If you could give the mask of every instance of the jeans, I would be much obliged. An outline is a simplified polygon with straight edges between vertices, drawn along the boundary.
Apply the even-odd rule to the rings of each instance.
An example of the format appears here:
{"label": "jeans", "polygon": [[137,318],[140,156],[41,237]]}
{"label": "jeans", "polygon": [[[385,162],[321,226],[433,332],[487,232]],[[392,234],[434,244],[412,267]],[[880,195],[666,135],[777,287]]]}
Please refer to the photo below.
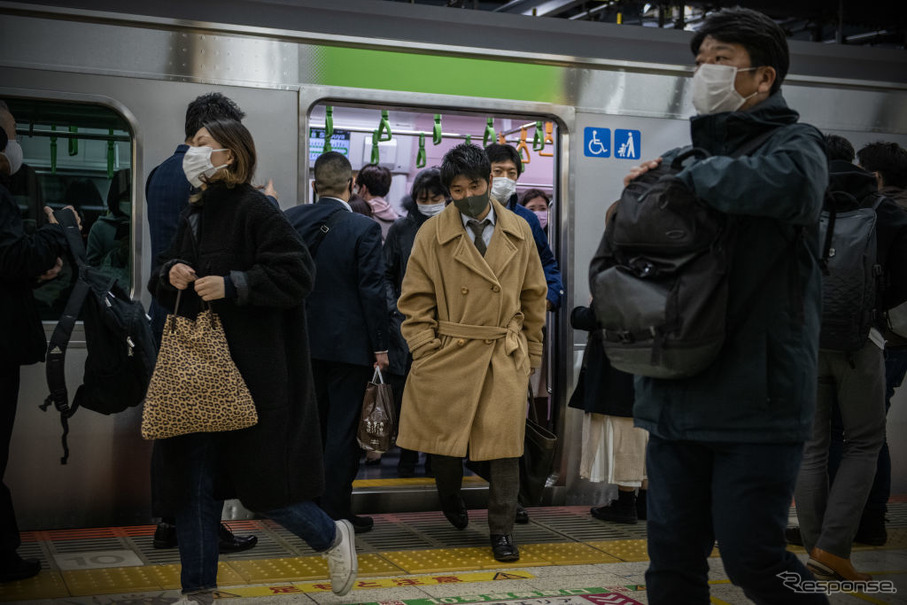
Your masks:
{"label": "jeans", "polygon": [[812,576],[794,554],[787,551],[783,532],[802,453],[802,443],[778,444],[720,443],[665,440],[650,434],[646,460],[649,485],[647,496],[649,569],[645,572],[649,603],[653,605],[683,603],[697,605],[709,604],[708,559],[716,538],[727,575],[732,582],[742,588],[749,599],[759,604],[828,603],[825,595],[797,594],[782,584],[779,574],[797,574],[804,580],[813,580]]}
{"label": "jeans", "polygon": [[[185,437],[192,440],[187,450],[184,470],[189,476],[188,489],[183,502],[177,507],[176,524],[181,564],[181,582],[183,594],[216,588],[217,568],[219,552],[218,528],[221,520],[221,502],[213,498],[213,482],[217,461],[217,451],[216,442],[212,434],[201,433]],[[336,539],[336,524],[314,502],[306,501],[292,504],[283,508],[262,512],[302,539],[316,551],[321,552],[330,549]]]}
{"label": "jeans", "polygon": [[[808,552],[815,547],[845,559],[849,558],[853,539],[857,531],[863,509],[875,476],[879,452],[885,437],[884,368],[882,350],[869,341],[860,351],[849,353],[821,350],[819,356],[817,402],[812,435],[804,447],[803,462],[795,492],[798,518],[804,545]],[[828,467],[833,405],[838,404],[844,434],[846,438],[840,463],[833,481],[829,480]]]}

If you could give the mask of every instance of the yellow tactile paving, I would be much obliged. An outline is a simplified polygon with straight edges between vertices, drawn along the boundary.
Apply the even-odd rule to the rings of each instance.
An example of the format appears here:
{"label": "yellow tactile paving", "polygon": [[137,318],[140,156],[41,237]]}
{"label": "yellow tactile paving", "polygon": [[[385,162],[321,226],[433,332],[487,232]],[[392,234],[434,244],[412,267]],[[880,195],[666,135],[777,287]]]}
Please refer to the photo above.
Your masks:
{"label": "yellow tactile paving", "polygon": [[0,583],[0,602],[15,602],[66,597],[70,595],[60,573],[56,571],[43,570],[36,576],[26,580],[12,582]]}
{"label": "yellow tactile paving", "polygon": [[238,582],[256,584],[287,581],[323,579],[328,578],[328,568],[325,560],[319,556],[230,561],[228,565],[240,575],[245,582]]}
{"label": "yellow tactile paving", "polygon": [[620,560],[597,549],[581,543],[549,543],[545,544],[531,544],[520,547],[521,556],[519,565],[532,566],[531,558],[545,560],[550,565],[563,565],[609,563],[620,562]]}
{"label": "yellow tactile paving", "polygon": [[161,589],[154,576],[146,567],[122,567],[113,568],[67,571],[62,571],[62,576],[71,596],[87,596],[99,594],[109,594],[131,592],[144,592]]}
{"label": "yellow tactile paving", "polygon": [[382,556],[408,573],[428,573],[440,571],[454,571],[479,570],[495,562],[489,548],[479,547],[465,547],[461,548],[435,549],[402,551],[382,553]]}
{"label": "yellow tactile paving", "polygon": [[586,543],[589,546],[602,551],[622,561],[634,562],[641,561],[648,561],[649,559],[647,552],[646,540],[613,540],[609,541],[590,542]]}
{"label": "yellow tactile paving", "polygon": [[[167,565],[157,565],[149,566],[145,568],[151,575],[161,588],[167,590],[180,589],[180,573],[181,567],[177,564],[169,564]],[[218,583],[222,585],[228,576],[236,576],[241,581],[243,580],[233,571],[228,569],[225,576],[225,569],[224,564],[219,563]]]}
{"label": "yellow tactile paving", "polygon": [[359,570],[358,575],[365,577],[385,576],[405,573],[404,571],[382,556],[378,554],[358,554],[358,560]]}

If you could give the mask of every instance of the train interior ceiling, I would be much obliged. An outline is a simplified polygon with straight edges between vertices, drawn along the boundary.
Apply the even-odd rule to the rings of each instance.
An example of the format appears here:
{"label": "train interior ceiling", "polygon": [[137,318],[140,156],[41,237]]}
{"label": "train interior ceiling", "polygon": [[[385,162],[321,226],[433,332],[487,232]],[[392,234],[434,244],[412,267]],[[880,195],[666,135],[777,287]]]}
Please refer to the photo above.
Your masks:
{"label": "train interior ceiling", "polygon": [[538,116],[500,115],[445,111],[419,110],[319,104],[310,113],[309,167],[311,171],[315,159],[324,149],[326,119],[329,112],[332,131],[331,148],[348,156],[355,171],[371,161],[391,170],[392,186],[387,198],[401,216],[406,213],[399,204],[408,193],[415,177],[424,167],[439,166],[443,155],[454,146],[466,142],[476,143],[505,142],[517,148],[520,153],[524,171],[517,184],[517,194],[531,188],[541,189],[550,195],[554,193],[557,127],[554,122]]}

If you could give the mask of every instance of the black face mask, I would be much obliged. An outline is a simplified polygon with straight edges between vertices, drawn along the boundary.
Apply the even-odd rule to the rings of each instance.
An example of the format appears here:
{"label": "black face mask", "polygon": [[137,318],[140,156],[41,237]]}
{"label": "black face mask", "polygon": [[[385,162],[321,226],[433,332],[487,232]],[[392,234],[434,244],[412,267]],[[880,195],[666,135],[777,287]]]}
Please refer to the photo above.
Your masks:
{"label": "black face mask", "polygon": [[465,197],[461,199],[454,199],[453,203],[461,213],[472,218],[477,218],[488,208],[490,192],[487,188],[484,193],[478,195]]}

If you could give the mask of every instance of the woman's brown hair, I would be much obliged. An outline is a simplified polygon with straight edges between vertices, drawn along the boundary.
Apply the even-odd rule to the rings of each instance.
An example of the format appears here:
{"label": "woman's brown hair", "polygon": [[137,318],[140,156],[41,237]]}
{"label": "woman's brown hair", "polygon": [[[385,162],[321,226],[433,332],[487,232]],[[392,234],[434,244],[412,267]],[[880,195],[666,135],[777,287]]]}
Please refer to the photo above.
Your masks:
{"label": "woman's brown hair", "polygon": [[229,188],[239,184],[250,184],[253,177],[256,165],[256,151],[252,135],[244,125],[238,121],[230,119],[216,119],[205,122],[203,127],[207,129],[211,137],[220,144],[222,148],[230,150],[233,154],[233,162],[217,172],[211,180],[225,183]]}

